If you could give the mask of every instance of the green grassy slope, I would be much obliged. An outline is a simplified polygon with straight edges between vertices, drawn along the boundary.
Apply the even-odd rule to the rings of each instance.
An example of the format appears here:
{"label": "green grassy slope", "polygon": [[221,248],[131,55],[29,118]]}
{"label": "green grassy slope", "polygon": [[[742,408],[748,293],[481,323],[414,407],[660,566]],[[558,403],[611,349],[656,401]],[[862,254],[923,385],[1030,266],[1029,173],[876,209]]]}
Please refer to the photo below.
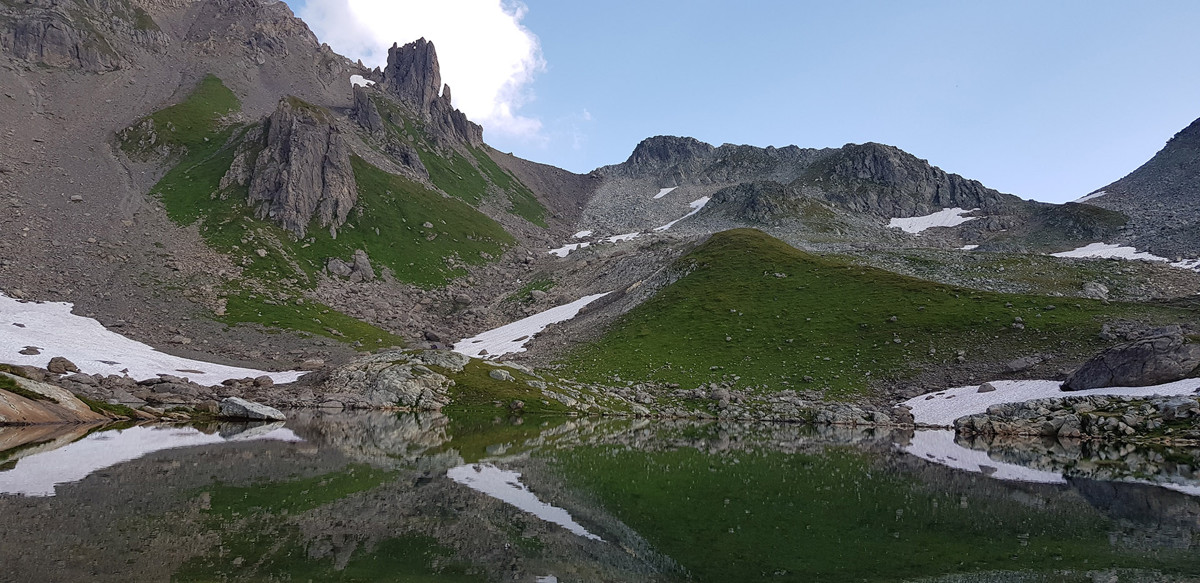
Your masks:
{"label": "green grassy slope", "polygon": [[483,150],[468,146],[464,146],[471,156],[470,160],[457,151],[435,148],[427,137],[422,124],[409,118],[402,109],[383,97],[375,95],[373,101],[383,117],[385,125],[392,136],[413,146],[430,175],[430,180],[440,189],[448,194],[474,205],[481,203],[487,195],[490,187],[499,191],[509,200],[511,213],[543,228],[548,226],[545,220],[546,210],[530,189],[508,172],[499,167]]}
{"label": "green grassy slope", "polygon": [[[693,386],[729,375],[739,376],[741,385],[765,385],[771,390],[829,388],[827,396],[847,396],[867,391],[872,381],[904,380],[929,365],[953,365],[960,349],[969,363],[994,363],[1037,352],[1050,352],[1067,357],[1086,357],[1103,347],[1097,335],[1103,322],[1118,317],[1166,323],[1198,318],[1194,310],[1162,306],[1123,304],[1068,298],[986,293],[941,285],[801,252],[757,230],[741,229],[718,234],[679,261],[675,268],[687,274],[618,320],[602,338],[567,355],[563,375],[602,382],[615,374],[626,380],[653,380]],[[1025,330],[1011,327],[1017,317],[1024,319]]]}

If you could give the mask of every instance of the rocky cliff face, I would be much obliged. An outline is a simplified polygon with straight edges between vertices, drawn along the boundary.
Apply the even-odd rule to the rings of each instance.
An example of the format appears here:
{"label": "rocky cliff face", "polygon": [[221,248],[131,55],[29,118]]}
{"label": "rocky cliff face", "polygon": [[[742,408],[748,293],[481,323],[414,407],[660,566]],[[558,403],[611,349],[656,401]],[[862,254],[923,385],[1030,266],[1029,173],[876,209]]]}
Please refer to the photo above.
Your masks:
{"label": "rocky cliff face", "polygon": [[1086,200],[1086,204],[1123,212],[1132,218],[1124,241],[1138,248],[1172,258],[1190,258],[1200,255],[1200,118],[1177,134],[1149,161],[1123,178],[1095,192]]}
{"label": "rocky cliff face", "polygon": [[482,127],[468,120],[464,113],[453,108],[450,87],[441,83],[440,67],[433,43],[423,38],[404,45],[395,44],[389,51],[387,68],[381,70],[377,69],[365,76],[377,83],[382,91],[406,106],[426,122],[428,136],[437,143],[446,145],[456,143],[478,147],[483,145]]}
{"label": "rocky cliff face", "polygon": [[292,98],[284,98],[268,121],[263,148],[256,158],[248,185],[248,200],[257,206],[259,218],[271,218],[301,239],[312,222],[330,230],[333,237],[344,223],[357,200],[357,188],[350,162],[350,149],[336,124],[321,110]]}

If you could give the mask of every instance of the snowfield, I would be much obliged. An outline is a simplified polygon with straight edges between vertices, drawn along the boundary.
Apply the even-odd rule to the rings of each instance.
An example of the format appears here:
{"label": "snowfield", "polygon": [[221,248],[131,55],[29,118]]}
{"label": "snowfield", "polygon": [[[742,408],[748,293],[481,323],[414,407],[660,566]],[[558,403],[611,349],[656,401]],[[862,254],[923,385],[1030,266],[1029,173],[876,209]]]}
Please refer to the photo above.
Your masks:
{"label": "snowfield", "polygon": [[39,497],[55,496],[57,485],[77,482],[97,471],[139,458],[161,450],[209,445],[231,441],[249,441],[266,440],[290,442],[303,442],[301,438],[279,423],[259,426],[225,439],[220,433],[206,434],[192,427],[137,426],[125,430],[97,432],[60,448],[20,458],[14,468],[0,473],[0,493]]}
{"label": "snowfield", "polygon": [[[0,294],[0,361],[13,364],[45,367],[53,356],[62,356],[71,361],[85,374],[126,375],[137,380],[155,378],[161,373],[185,377],[199,384],[209,386],[220,384],[224,380],[268,375],[277,383],[292,383],[305,373],[300,371],[270,373],[264,371],[209,363],[170,355],[106,329],[98,321],[70,313],[74,304],[22,302]],[[41,350],[39,355],[19,354],[29,346]]]}
{"label": "snowfield", "polygon": [[357,86],[370,87],[375,85],[375,82],[366,79],[362,76],[358,75],[352,75],[350,79],[352,86]]}
{"label": "snowfield", "polygon": [[575,233],[571,238],[579,239],[591,236],[594,232],[590,230],[585,230]]}
{"label": "snowfield", "polygon": [[1084,196],[1071,202],[1078,203],[1084,203],[1101,197],[1107,194],[1106,191],[1101,190]]}
{"label": "snowfield", "polygon": [[448,470],[447,475],[451,480],[511,505],[540,519],[560,526],[577,535],[592,540],[603,541],[600,537],[591,533],[575,521],[566,510],[543,502],[520,481],[520,473],[501,469],[490,463],[459,466]]}
{"label": "snowfield", "polygon": [[930,393],[916,397],[902,403],[911,408],[917,425],[950,427],[956,419],[965,416],[985,413],[988,407],[995,404],[1023,402],[1036,399],[1099,395],[1114,396],[1170,396],[1189,395],[1200,389],[1200,379],[1186,379],[1178,382],[1146,387],[1121,387],[1074,391],[1061,391],[1061,382],[1052,380],[992,381],[992,385],[996,387],[995,391],[978,393],[979,386],[966,386]]}
{"label": "snowfield", "polygon": [[978,218],[962,216],[980,209],[973,209],[967,210],[955,207],[941,210],[932,214],[918,217],[902,218],[894,218],[890,220],[889,227],[898,228],[910,234],[918,234],[928,229],[936,227],[952,227]]}
{"label": "snowfield", "polygon": [[524,345],[534,336],[552,324],[572,319],[587,305],[612,292],[606,292],[583,297],[571,303],[556,307],[523,319],[482,333],[474,337],[461,340],[452,347],[453,351],[475,358],[494,358],[500,355],[525,351]]}
{"label": "snowfield", "polygon": [[654,195],[653,199],[660,199],[669,194],[679,187],[672,187],[670,188],[665,188],[661,189],[656,195]]}
{"label": "snowfield", "polygon": [[1111,259],[1141,260],[1167,263],[1172,267],[1200,272],[1200,259],[1188,259],[1172,262],[1168,259],[1145,252],[1139,252],[1136,248],[1102,243],[1091,243],[1091,244],[1069,251],[1051,254],[1052,257],[1067,258],[1088,258]]}
{"label": "snowfield", "polygon": [[558,248],[549,250],[548,254],[555,255],[561,258],[568,257],[569,253],[575,250],[585,248],[591,245],[589,242],[582,242],[580,243],[571,243]]}
{"label": "snowfield", "polygon": [[633,232],[635,233],[630,233],[612,236],[605,239],[607,241],[611,243],[616,243],[631,240],[637,238],[642,234],[639,232]]}
{"label": "snowfield", "polygon": [[682,217],[659,227],[654,228],[654,231],[664,231],[670,228],[679,222],[696,214],[699,213],[710,200],[710,197],[703,197],[688,204],[692,210]]}

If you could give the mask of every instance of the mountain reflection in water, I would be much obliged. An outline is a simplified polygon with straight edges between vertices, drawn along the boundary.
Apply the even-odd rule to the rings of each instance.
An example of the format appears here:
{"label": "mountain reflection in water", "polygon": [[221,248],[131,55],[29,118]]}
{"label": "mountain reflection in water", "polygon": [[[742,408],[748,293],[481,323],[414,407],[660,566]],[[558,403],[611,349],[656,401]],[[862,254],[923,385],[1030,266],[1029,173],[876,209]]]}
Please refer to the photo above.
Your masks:
{"label": "mountain reflection in water", "polygon": [[[955,441],[953,435],[791,425],[548,418],[450,418],[440,415],[297,412],[285,427],[130,428],[114,433],[48,435],[46,428],[0,430],[0,483],[41,472],[54,477],[58,486],[6,487],[0,497],[0,560],[5,565],[0,580],[179,581],[395,581],[909,581],[1187,580],[1200,571],[1196,550],[1200,520],[1192,449],[1141,450],[1096,444]],[[72,452],[72,463],[53,462],[55,452]]]}

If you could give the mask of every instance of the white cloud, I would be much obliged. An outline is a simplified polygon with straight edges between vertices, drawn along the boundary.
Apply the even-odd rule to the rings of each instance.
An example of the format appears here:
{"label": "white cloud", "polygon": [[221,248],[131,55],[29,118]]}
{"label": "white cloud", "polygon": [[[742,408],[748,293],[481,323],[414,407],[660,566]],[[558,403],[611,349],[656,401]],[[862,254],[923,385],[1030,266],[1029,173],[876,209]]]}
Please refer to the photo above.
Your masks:
{"label": "white cloud", "polygon": [[545,66],[538,38],[520,23],[528,9],[522,3],[503,0],[309,0],[298,12],[321,40],[352,59],[360,59],[369,66],[386,65],[387,50],[394,43],[404,44],[423,37],[435,43],[444,83],[452,86],[454,105],[490,132],[541,140],[542,122],[519,114],[520,107],[532,97],[528,85]]}

